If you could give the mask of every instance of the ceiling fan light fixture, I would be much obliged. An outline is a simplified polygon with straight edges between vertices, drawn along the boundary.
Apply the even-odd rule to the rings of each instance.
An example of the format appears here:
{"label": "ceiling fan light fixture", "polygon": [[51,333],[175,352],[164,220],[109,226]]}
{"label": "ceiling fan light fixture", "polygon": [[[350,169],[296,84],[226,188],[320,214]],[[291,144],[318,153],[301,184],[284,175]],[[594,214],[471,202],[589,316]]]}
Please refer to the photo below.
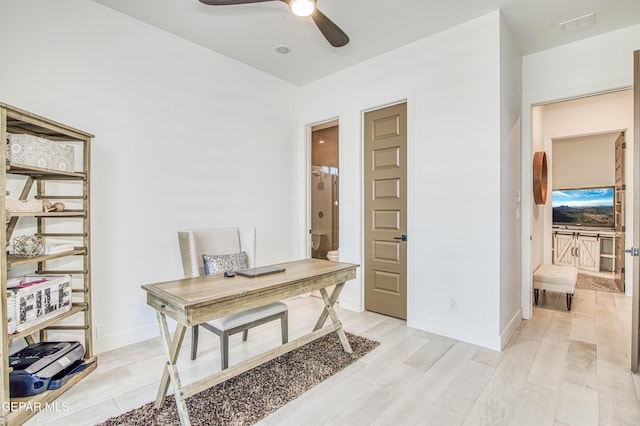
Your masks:
{"label": "ceiling fan light fixture", "polygon": [[324,37],[333,47],[342,47],[349,43],[349,38],[344,31],[340,28],[317,8],[317,0],[198,0],[202,3],[213,6],[237,5],[246,4],[250,4],[277,1],[289,5],[292,12],[296,15],[305,17],[310,15],[312,20]]}
{"label": "ceiling fan light fixture", "polygon": [[310,0],[293,0],[290,5],[291,10],[295,15],[303,17],[310,16],[314,12],[315,8],[315,4]]}

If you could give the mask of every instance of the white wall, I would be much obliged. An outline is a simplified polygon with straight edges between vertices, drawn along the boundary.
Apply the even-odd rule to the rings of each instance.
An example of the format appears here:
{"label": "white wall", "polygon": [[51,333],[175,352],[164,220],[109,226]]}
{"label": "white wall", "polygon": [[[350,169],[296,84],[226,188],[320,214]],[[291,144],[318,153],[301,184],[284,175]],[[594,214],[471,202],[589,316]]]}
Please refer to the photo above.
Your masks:
{"label": "white wall", "polygon": [[103,326],[94,346],[98,352],[159,335],[154,313],[147,306],[141,284],[183,277],[175,231],[184,227],[252,225],[257,227],[257,263],[264,264],[296,258],[299,226],[296,170],[291,165],[298,161],[295,134],[295,87],[280,80],[87,0],[3,0],[0,6],[0,100],[95,134],[92,155],[92,231],[94,324]]}
{"label": "white wall", "polygon": [[[514,201],[511,187],[502,188],[501,152],[503,143],[510,143],[517,120],[513,111],[506,114],[508,125],[501,129],[501,71],[511,74],[515,69],[512,47],[505,46],[505,55],[511,65],[501,70],[500,13],[494,12],[438,34],[364,62],[302,87],[300,93],[300,135],[306,125],[338,116],[340,120],[340,161],[341,183],[340,238],[341,259],[363,263],[362,234],[362,111],[406,99],[408,106],[408,325],[493,348],[500,348],[500,304],[501,278],[512,275],[511,271],[501,270],[501,201],[503,189],[510,193],[510,208]],[[363,284],[361,278],[346,285],[340,303],[354,309],[363,309]],[[450,310],[450,299],[456,299],[457,310]],[[519,110],[520,100],[515,100],[515,110]],[[506,97],[511,107],[515,98]]]}
{"label": "white wall", "polygon": [[[531,267],[533,256],[532,245],[527,242],[527,237],[535,232],[533,217],[535,213],[531,188],[532,184],[531,180],[533,151],[532,146],[541,142],[533,139],[532,108],[536,105],[624,88],[633,86],[633,51],[640,48],[640,25],[633,26],[523,57],[523,154],[522,180],[523,184],[523,234],[524,238],[523,251],[523,317],[530,318],[531,312]],[[627,199],[627,207],[633,204]]]}

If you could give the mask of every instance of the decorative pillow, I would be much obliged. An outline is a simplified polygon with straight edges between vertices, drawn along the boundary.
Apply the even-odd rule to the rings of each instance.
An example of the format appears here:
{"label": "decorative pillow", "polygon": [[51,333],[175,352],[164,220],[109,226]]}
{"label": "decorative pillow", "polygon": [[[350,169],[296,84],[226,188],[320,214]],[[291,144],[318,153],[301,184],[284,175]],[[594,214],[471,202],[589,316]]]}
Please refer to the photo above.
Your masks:
{"label": "decorative pillow", "polygon": [[222,255],[203,255],[203,261],[206,275],[218,274],[226,272],[234,272],[240,269],[244,269],[248,267],[247,257],[245,252],[239,252],[241,253]]}

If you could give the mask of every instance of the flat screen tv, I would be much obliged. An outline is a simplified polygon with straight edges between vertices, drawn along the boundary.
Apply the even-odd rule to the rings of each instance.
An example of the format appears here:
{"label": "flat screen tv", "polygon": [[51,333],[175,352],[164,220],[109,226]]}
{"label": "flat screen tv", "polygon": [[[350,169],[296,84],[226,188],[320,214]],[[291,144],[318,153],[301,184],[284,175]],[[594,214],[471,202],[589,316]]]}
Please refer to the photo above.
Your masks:
{"label": "flat screen tv", "polygon": [[553,224],[557,225],[595,227],[603,227],[614,228],[614,187],[598,187],[596,188],[566,189],[557,189],[552,191],[552,200]]}

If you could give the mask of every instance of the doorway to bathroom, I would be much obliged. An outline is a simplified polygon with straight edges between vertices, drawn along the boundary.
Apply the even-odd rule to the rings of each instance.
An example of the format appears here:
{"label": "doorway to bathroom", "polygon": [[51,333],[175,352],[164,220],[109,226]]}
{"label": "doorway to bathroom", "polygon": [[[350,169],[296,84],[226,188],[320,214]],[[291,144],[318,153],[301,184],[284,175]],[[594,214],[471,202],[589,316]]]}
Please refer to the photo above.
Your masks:
{"label": "doorway to bathroom", "polygon": [[339,124],[337,119],[311,126],[311,218],[310,222],[311,226],[310,232],[311,236],[311,257],[320,259],[339,260]]}

